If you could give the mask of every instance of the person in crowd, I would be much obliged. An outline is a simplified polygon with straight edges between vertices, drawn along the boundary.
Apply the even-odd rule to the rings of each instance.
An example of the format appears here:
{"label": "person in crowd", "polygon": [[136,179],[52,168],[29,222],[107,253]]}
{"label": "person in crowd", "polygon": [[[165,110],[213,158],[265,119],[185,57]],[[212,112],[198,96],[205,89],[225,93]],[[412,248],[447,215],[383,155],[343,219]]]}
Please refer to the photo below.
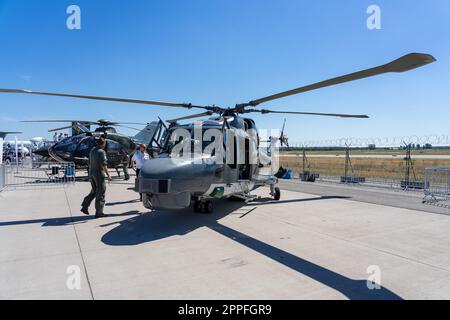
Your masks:
{"label": "person in crowd", "polygon": [[[139,178],[140,172],[142,168],[144,165],[144,163],[150,159],[149,155],[146,151],[147,148],[145,144],[141,144],[138,150],[134,155],[132,159],[132,164],[133,168],[136,172],[136,176],[138,180]],[[142,194],[140,194],[140,199],[142,202]]]}
{"label": "person in crowd", "polygon": [[122,161],[124,176],[124,180],[126,181],[130,180],[130,178],[128,170],[130,163],[130,157],[127,151],[126,150],[122,150],[122,154],[123,158]]}

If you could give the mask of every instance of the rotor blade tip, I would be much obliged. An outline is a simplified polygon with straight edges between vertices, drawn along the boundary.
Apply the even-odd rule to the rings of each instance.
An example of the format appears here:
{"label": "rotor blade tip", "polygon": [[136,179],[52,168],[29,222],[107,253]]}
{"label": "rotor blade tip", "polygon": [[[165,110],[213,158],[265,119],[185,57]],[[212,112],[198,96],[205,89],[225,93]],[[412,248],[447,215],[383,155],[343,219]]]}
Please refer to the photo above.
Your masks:
{"label": "rotor blade tip", "polygon": [[411,53],[391,62],[386,65],[389,71],[394,72],[404,72],[412,70],[426,65],[437,61],[435,57],[429,54],[419,53]]}

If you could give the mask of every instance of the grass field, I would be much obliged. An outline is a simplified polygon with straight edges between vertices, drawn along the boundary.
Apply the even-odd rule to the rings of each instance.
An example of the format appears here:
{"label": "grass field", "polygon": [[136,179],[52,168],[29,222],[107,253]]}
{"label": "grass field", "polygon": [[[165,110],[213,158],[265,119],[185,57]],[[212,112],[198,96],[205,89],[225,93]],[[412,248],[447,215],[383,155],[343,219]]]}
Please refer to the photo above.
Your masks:
{"label": "grass field", "polygon": [[[383,179],[402,180],[405,178],[406,164],[402,157],[390,159],[378,159],[368,158],[370,159],[359,158],[351,160],[355,175],[372,179]],[[314,158],[314,155],[309,152],[307,154],[308,158],[309,170],[325,176],[344,176],[345,170],[345,158]],[[423,179],[426,167],[441,166],[450,166],[450,160],[417,159],[412,161],[417,180]],[[280,165],[286,168],[292,169],[297,174],[303,171],[303,158],[290,158],[280,155]],[[349,168],[349,175],[352,173]],[[410,178],[413,179],[412,173]],[[336,152],[331,153],[336,155]]]}

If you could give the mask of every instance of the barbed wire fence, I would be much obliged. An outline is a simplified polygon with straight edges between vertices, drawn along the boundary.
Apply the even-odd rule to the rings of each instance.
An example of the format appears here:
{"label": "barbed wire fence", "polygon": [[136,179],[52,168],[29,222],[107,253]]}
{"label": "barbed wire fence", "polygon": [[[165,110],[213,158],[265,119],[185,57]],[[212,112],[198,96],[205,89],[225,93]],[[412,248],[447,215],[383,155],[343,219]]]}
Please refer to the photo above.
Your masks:
{"label": "barbed wire fence", "polygon": [[[289,144],[289,148],[281,148],[280,164],[284,167],[293,171],[295,177],[313,177],[317,180],[323,182],[343,183],[351,185],[361,185],[383,187],[388,187],[393,189],[423,191],[426,187],[426,181],[425,172],[428,167],[450,167],[450,154],[447,150],[440,152],[435,150],[450,149],[450,134],[442,134],[443,135],[385,137],[373,138],[347,138],[316,140],[306,141]],[[333,154],[325,151],[340,151]],[[364,152],[360,150],[368,150],[371,152]],[[352,164],[349,168],[348,163]]]}
{"label": "barbed wire fence", "polygon": [[450,134],[444,134],[440,135],[435,135],[419,136],[415,135],[407,136],[387,137],[365,138],[357,138],[355,137],[332,139],[315,140],[305,141],[289,142],[290,148],[344,148],[349,145],[353,148],[367,148],[372,145],[378,148],[397,148],[406,144],[418,145],[422,146],[429,145],[433,147],[450,147]]}

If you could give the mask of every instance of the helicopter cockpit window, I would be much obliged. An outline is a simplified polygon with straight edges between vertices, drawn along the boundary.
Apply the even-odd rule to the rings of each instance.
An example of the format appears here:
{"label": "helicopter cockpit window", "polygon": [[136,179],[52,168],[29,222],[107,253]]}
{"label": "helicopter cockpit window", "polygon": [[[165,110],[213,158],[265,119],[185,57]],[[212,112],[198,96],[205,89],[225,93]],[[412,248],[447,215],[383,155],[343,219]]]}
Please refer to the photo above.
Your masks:
{"label": "helicopter cockpit window", "polygon": [[59,141],[59,146],[66,146],[68,152],[74,152],[77,148],[79,143],[83,138],[78,136],[74,136],[65,139],[60,142]]}
{"label": "helicopter cockpit window", "polygon": [[89,137],[82,140],[79,146],[79,151],[84,151],[89,149],[95,147],[95,142],[94,138],[90,137]]}
{"label": "helicopter cockpit window", "polygon": [[68,138],[67,138],[59,142],[58,144],[62,146],[64,145],[75,144],[79,143],[82,139],[84,137],[77,136],[73,136]]}

